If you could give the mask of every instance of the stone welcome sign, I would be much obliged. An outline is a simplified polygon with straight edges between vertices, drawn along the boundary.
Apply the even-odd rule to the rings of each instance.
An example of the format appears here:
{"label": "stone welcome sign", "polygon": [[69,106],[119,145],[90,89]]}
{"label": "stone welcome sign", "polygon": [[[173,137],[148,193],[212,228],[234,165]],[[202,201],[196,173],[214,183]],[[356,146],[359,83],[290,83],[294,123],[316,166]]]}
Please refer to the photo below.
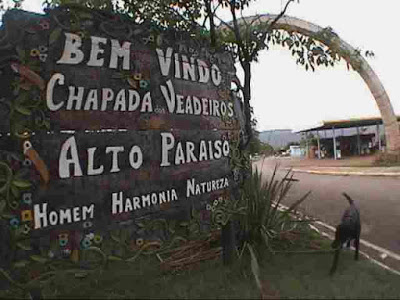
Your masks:
{"label": "stone welcome sign", "polygon": [[70,253],[70,241],[82,249],[94,243],[101,243],[103,232],[127,224],[137,233],[135,221],[142,217],[186,219],[193,208],[201,213],[207,223],[207,206],[223,196],[227,200],[237,185],[238,172],[231,160],[243,123],[240,101],[231,90],[231,83],[235,76],[233,61],[229,53],[212,51],[204,38],[159,28],[150,24],[136,24],[117,15],[108,15],[98,11],[59,8],[40,15],[18,10],[8,11],[4,16],[0,34],[1,82],[0,123],[1,175],[7,178],[1,183],[2,212],[11,228],[28,236],[41,238],[41,246],[48,237],[56,241],[64,252]]}

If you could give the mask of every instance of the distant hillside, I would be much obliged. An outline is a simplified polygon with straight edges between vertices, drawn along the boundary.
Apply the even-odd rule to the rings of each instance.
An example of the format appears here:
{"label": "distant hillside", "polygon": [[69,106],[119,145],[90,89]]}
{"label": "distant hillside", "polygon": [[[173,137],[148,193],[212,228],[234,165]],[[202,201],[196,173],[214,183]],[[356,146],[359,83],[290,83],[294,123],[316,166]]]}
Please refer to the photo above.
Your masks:
{"label": "distant hillside", "polygon": [[292,130],[288,129],[290,130],[282,129],[284,130],[271,130],[263,131],[259,133],[259,138],[261,142],[267,143],[271,145],[272,147],[277,148],[285,147],[288,143],[293,142],[299,142],[301,138],[299,134],[292,133]]}

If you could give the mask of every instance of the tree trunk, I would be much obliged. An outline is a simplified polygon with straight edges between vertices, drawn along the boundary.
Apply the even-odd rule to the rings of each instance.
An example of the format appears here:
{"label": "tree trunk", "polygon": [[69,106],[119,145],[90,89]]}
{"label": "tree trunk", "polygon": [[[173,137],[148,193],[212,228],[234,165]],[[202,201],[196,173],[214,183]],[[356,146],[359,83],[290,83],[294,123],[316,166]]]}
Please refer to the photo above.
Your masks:
{"label": "tree trunk", "polygon": [[210,24],[210,32],[211,46],[214,47],[216,46],[216,35],[215,30],[214,15],[212,11],[211,4],[211,0],[206,0],[205,3],[207,15],[208,15]]}
{"label": "tree trunk", "polygon": [[244,70],[244,85],[243,89],[244,105],[245,125],[245,129],[247,137],[247,140],[243,148],[246,148],[250,141],[252,137],[251,113],[251,108],[250,104],[251,96],[251,63],[247,61],[243,61],[245,62],[241,62],[243,70]]}
{"label": "tree trunk", "polygon": [[223,261],[224,265],[231,265],[234,259],[236,242],[235,239],[235,230],[233,226],[233,222],[229,221],[226,225],[222,227],[221,236],[221,245],[223,249],[222,255],[223,257]]}

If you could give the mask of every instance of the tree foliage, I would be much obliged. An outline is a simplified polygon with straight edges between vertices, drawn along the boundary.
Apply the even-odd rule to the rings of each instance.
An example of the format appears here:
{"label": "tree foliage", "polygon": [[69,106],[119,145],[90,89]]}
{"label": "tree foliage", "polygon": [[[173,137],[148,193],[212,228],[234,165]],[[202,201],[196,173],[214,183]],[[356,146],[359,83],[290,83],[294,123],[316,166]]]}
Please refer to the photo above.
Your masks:
{"label": "tree foliage", "polygon": [[[244,73],[244,79],[242,83],[237,82],[238,88],[242,93],[243,107],[245,118],[245,130],[247,138],[242,145],[242,148],[246,148],[252,139],[253,130],[252,109],[250,104],[251,98],[251,64],[258,61],[258,56],[261,50],[269,49],[270,45],[277,44],[289,49],[296,60],[297,64],[303,65],[305,69],[314,71],[317,66],[334,66],[336,62],[340,60],[343,55],[338,49],[331,49],[313,37],[307,37],[295,32],[288,32],[284,30],[278,30],[274,28],[277,21],[286,14],[287,7],[296,0],[287,0],[283,9],[271,22],[261,22],[259,15],[249,19],[238,17],[255,0],[113,0],[45,0],[45,5],[49,7],[64,5],[79,4],[87,7],[107,10],[125,14],[140,22],[150,20],[158,26],[177,28],[181,30],[192,31],[200,28],[203,34],[209,37],[211,45],[215,47],[222,47],[230,51],[240,64]],[[218,17],[218,12],[222,9],[229,9],[233,20],[228,23]],[[335,35],[331,28],[326,28],[326,32],[320,34]],[[216,21],[221,24],[216,27]]]}
{"label": "tree foliage", "polygon": [[[284,8],[272,21],[262,23],[260,16],[249,18],[238,17],[254,0],[44,0],[43,6],[51,8],[61,5],[79,5],[124,14],[139,22],[150,21],[160,27],[178,29],[201,34],[210,40],[211,46],[223,48],[229,50],[243,69],[244,79],[242,83],[237,80],[238,89],[242,92],[243,108],[246,122],[245,129],[247,140],[242,144],[242,148],[247,147],[253,133],[252,109],[250,103],[252,97],[251,92],[251,64],[258,61],[260,51],[269,49],[271,45],[280,45],[290,51],[297,64],[304,66],[306,71],[310,70],[314,71],[318,66],[332,67],[344,57],[347,62],[347,67],[357,68],[357,64],[349,63],[350,58],[353,63],[361,53],[359,49],[354,53],[344,53],[339,47],[333,46],[327,47],[318,37],[335,38],[336,34],[330,27],[325,28],[319,37],[304,36],[299,33],[273,28],[279,19],[283,17],[290,4],[296,0],[286,0]],[[230,10],[232,21],[226,22],[217,15],[221,9]],[[365,57],[374,57],[373,51],[365,51]]]}
{"label": "tree foliage", "polygon": [[21,8],[22,4],[25,1],[23,0],[13,0],[13,5],[11,6],[8,5],[10,4],[4,1],[5,0],[0,0],[0,13],[1,13],[8,9],[13,8],[17,8],[15,9]]}
{"label": "tree foliage", "polygon": [[81,5],[89,8],[98,9],[124,14],[139,22],[150,20],[159,26],[172,28],[176,28],[190,30],[194,27],[200,26],[199,19],[205,15],[205,9],[203,1],[199,0],[44,0],[44,5],[49,8],[52,8],[61,5]]}

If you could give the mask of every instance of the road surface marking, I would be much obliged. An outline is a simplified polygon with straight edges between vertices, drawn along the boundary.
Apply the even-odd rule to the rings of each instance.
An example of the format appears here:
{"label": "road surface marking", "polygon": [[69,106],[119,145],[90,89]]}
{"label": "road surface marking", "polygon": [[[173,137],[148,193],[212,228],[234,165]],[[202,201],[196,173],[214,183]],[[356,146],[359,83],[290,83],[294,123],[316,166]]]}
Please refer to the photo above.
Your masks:
{"label": "road surface marking", "polygon": [[[359,250],[359,253],[366,257],[367,259],[385,269],[395,274],[400,276],[400,272],[376,260],[363,251]],[[330,240],[334,240],[334,237],[324,232],[322,232],[317,229],[318,232],[324,236],[330,239]],[[352,245],[351,248],[351,249],[355,251],[355,249]],[[310,225],[311,228],[316,229],[314,226]]]}
{"label": "road surface marking", "polygon": [[[360,238],[360,243],[365,246],[386,255],[398,261],[400,261],[400,255],[397,254],[391,251],[371,243],[365,240],[361,239]],[[336,228],[325,223],[320,221],[315,221],[315,223],[324,227],[334,232],[336,231]],[[284,210],[286,210],[289,208],[288,207],[281,204],[280,203],[279,207]]]}

